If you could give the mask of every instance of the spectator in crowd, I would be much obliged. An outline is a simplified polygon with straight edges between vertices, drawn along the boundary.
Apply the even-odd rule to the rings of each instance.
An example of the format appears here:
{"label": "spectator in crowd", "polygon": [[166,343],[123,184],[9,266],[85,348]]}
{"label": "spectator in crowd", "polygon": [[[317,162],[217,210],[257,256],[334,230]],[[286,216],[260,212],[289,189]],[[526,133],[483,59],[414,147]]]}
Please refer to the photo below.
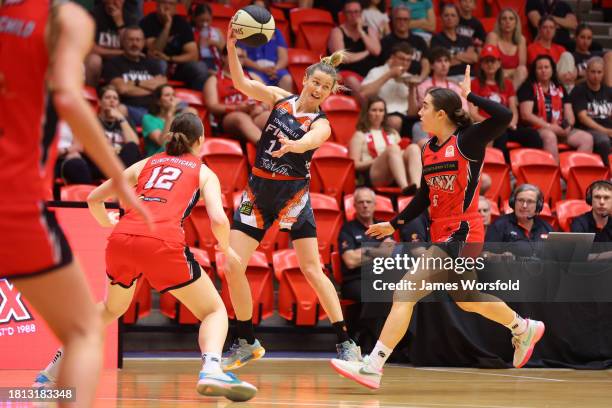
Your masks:
{"label": "spectator in crowd", "polygon": [[569,95],[576,83],[577,75],[577,71],[574,58],[573,58],[572,54],[566,51],[561,56],[557,65],[556,75],[559,82],[563,87],[565,95]]}
{"label": "spectator in crowd", "polygon": [[457,30],[459,19],[459,13],[457,7],[452,3],[448,3],[443,6],[441,17],[442,17],[442,31],[432,37],[431,43],[431,47],[442,47],[449,50],[451,56],[450,61],[449,78],[456,82],[463,80],[464,75],[467,64],[473,64],[478,62],[478,56],[472,44],[472,39],[459,34]]}
{"label": "spectator in crowd", "polygon": [[377,95],[385,101],[387,108],[387,125],[403,136],[408,136],[418,111],[416,96],[416,89],[419,79],[409,74],[413,50],[407,42],[401,42],[394,45],[391,55],[386,64],[372,69],[364,79],[361,86],[361,92],[364,99]]}
{"label": "spectator in crowd", "polygon": [[[263,128],[266,123],[271,112],[268,107],[249,98],[234,87],[231,77],[227,53],[227,47],[222,52],[223,67],[215,76],[208,77],[204,90],[204,97],[207,110],[214,115],[215,120],[223,132],[228,132],[241,137],[254,144],[258,142]],[[242,64],[247,53],[241,48],[237,48],[237,54]]]}
{"label": "spectator in crowd", "polygon": [[529,27],[532,37],[536,38],[536,33],[540,30],[541,20],[546,17],[551,18],[556,28],[556,33],[553,32],[554,42],[562,46],[566,49],[571,51],[575,48],[570,33],[574,31],[578,25],[576,16],[571,7],[567,2],[560,0],[527,0],[525,9],[525,13],[528,19]]}
{"label": "spectator in crowd", "polygon": [[582,82],[585,80],[586,74],[587,61],[593,57],[604,57],[604,81],[608,86],[612,86],[612,50],[604,53],[601,46],[593,41],[593,32],[589,25],[581,24],[576,28],[576,47],[573,54],[578,72],[577,82]]}
{"label": "spectator in crowd", "polygon": [[484,225],[485,227],[485,232],[488,227],[491,223],[491,204],[487,198],[483,195],[479,195],[478,211],[481,216],[482,216]]}
{"label": "spectator in crowd", "polygon": [[[114,86],[110,85],[103,88],[100,92],[99,109],[98,118],[102,126],[107,139],[123,163],[126,168],[143,159],[139,147],[139,141],[136,133],[129,124],[120,108],[119,94]],[[61,168],[61,176],[69,183],[92,184],[97,180],[103,179],[104,175],[96,165],[83,150],[81,145],[73,139],[73,143],[58,152],[63,161]],[[64,128],[64,131],[69,131],[69,128]]]}
{"label": "spectator in crowd", "polygon": [[364,9],[362,12],[363,19],[365,24],[370,27],[374,27],[378,30],[379,36],[381,39],[385,36],[391,33],[389,16],[387,13],[387,7],[386,0],[366,0],[364,4]]}
{"label": "spectator in crowd", "polygon": [[556,64],[564,51],[567,51],[564,47],[558,44],[552,42],[555,35],[555,23],[552,17],[547,16],[540,19],[538,35],[533,43],[529,44],[527,48],[527,61],[529,65],[540,55],[547,55],[551,57]]}
{"label": "spectator in crowd", "polygon": [[120,38],[122,33],[126,26],[137,24],[137,20],[134,15],[125,12],[126,7],[123,0],[103,0],[94,7],[93,12],[93,17],[95,21],[96,30],[95,35],[95,42],[92,50],[85,60],[86,84],[93,87],[97,87],[102,73],[103,67],[107,60],[123,53],[121,47]]}
{"label": "spectator in crowd", "polygon": [[[493,142],[493,146],[503,151],[505,156],[506,162],[510,163],[508,150],[506,146],[507,141],[511,141],[519,143],[524,147],[541,149],[543,145],[541,137],[535,129],[527,127],[518,127],[519,116],[518,111],[518,103],[515,91],[511,81],[504,78],[503,72],[501,66],[501,53],[497,47],[488,43],[482,50],[480,57],[480,64],[476,78],[472,80],[471,87],[473,93],[480,96],[487,98],[507,106],[513,112],[513,117],[505,133]],[[488,118],[488,114],[470,103],[470,114],[475,122],[479,122]]]}
{"label": "spectator in crowd", "polygon": [[361,3],[357,0],[348,0],[345,4],[343,9],[345,17],[345,22],[332,29],[329,39],[329,47],[330,54],[340,50],[346,50],[346,54],[339,68],[343,83],[347,87],[352,91],[354,96],[359,96],[360,84],[362,79],[366,76],[370,69],[376,66],[381,50],[381,45],[376,27],[365,26],[362,16],[362,10]]}
{"label": "spectator in crowd", "polygon": [[123,54],[113,58],[105,64],[103,74],[104,79],[115,87],[127,109],[130,122],[139,127],[142,123],[142,119],[154,101],[153,91],[168,81],[156,60],[143,55],[144,43],[144,34],[138,26],[125,27],[122,37]]}
{"label": "spectator in crowd", "polygon": [[409,8],[404,5],[400,5],[393,8],[392,13],[392,32],[381,40],[381,46],[380,65],[384,64],[391,56],[391,51],[396,44],[403,42],[409,43],[413,50],[409,73],[414,76],[418,76],[419,83],[426,79],[430,72],[430,64],[427,58],[428,52],[428,46],[425,40],[420,36],[412,34],[410,28],[411,13]]}
{"label": "spectator in crowd", "polygon": [[580,151],[593,152],[593,137],[585,131],[573,128],[575,121],[571,103],[555,76],[556,66],[552,58],[547,55],[539,55],[531,65],[530,76],[517,92],[521,119],[524,124],[538,130],[543,143],[543,148],[548,151],[558,160],[558,142],[566,143]]}
{"label": "spectator in crowd", "polygon": [[593,57],[588,61],[586,73],[586,81],[576,86],[570,96],[574,112],[577,119],[576,127],[584,130],[588,132],[592,135],[594,143],[593,150],[601,156],[605,166],[609,165],[609,156],[612,133],[612,88],[603,83],[604,69],[605,65],[602,57]]}
{"label": "spectator in crowd", "polygon": [[212,25],[212,12],[210,6],[205,3],[195,5],[191,10],[191,21],[193,28],[194,39],[198,47],[200,59],[205,63],[208,69],[209,73],[216,72],[221,66],[221,51],[225,46],[225,35],[217,28]]}
{"label": "spectator in crowd", "polygon": [[[281,87],[289,92],[293,92],[293,81],[291,76],[287,69],[288,61],[288,54],[286,42],[280,30],[276,28],[271,40],[262,46],[258,47],[241,46],[246,52],[246,57],[244,61],[244,65],[251,77],[259,80],[268,86],[272,85]],[[269,8],[264,0],[255,0],[251,3],[264,8]]]}
{"label": "spectator in crowd", "polygon": [[379,97],[375,96],[368,99],[366,104],[362,109],[357,124],[357,130],[351,140],[349,147],[349,155],[354,160],[356,171],[364,174],[368,185],[377,186],[387,186],[394,182],[402,189],[402,194],[407,195],[414,194],[420,185],[422,168],[421,170],[420,149],[413,143],[403,151],[399,145],[400,138],[397,132],[385,124],[386,110],[386,103]]}
{"label": "spectator in crowd", "polygon": [[[368,344],[364,344],[363,333],[369,325],[360,320],[362,306],[361,289],[361,266],[365,263],[369,263],[381,249],[373,248],[373,244],[384,242],[394,242],[389,237],[383,240],[370,237],[364,232],[373,224],[379,222],[374,216],[376,201],[376,194],[368,187],[358,187],[354,193],[355,219],[344,223],[339,234],[338,243],[339,252],[341,257],[341,272],[342,276],[341,295],[343,299],[349,299],[356,302],[353,308],[346,314],[347,326],[353,331],[363,331],[359,337],[351,333],[351,337],[358,337],[361,346],[368,348]],[[370,333],[374,339],[377,333]]]}
{"label": "spectator in crowd", "polygon": [[429,43],[431,39],[432,34],[436,29],[436,20],[435,11],[431,0],[392,0],[391,4],[393,8],[397,7],[401,5],[406,7],[410,10],[411,18],[409,28],[413,30],[418,35],[422,37]]}
{"label": "spectator in crowd", "polygon": [[198,48],[195,42],[193,32],[191,27],[185,18],[176,14],[176,7],[179,0],[157,0],[157,10],[146,16],[140,23],[145,35],[147,48],[149,56],[158,59],[165,68],[168,78],[175,80],[185,82],[190,89],[201,91],[208,76],[208,69],[205,63],[199,60]]}
{"label": "spectator in crowd", "polygon": [[521,24],[520,17],[514,9],[510,8],[505,8],[500,13],[497,18],[493,31],[488,34],[486,41],[487,44],[495,45],[499,48],[504,76],[512,81],[515,89],[518,89],[528,75],[528,71],[526,66],[527,60],[527,45],[525,37],[521,32]]}
{"label": "spectator in crowd", "polygon": [[457,28],[457,34],[467,37],[472,39],[472,43],[476,51],[479,52],[486,39],[486,33],[482,24],[479,19],[475,18],[472,14],[476,6],[475,0],[460,0],[458,4],[459,18],[459,24]]}
{"label": "spectator in crowd", "polygon": [[600,180],[592,183],[587,190],[586,199],[587,204],[592,205],[592,210],[587,212],[576,218],[572,221],[571,228],[571,232],[590,233],[595,233],[594,242],[612,242],[612,183],[605,180]]}
{"label": "spectator in crowd", "polygon": [[[420,84],[417,88],[417,105],[420,110],[423,103],[426,93],[430,88],[437,87],[447,88],[452,90],[461,96],[461,88],[454,82],[449,80],[448,75],[451,57],[449,51],[445,48],[441,47],[431,48],[429,55],[429,59],[432,69],[432,76]],[[412,141],[422,147],[429,137],[428,133],[424,132],[420,120],[412,127]],[[468,104],[466,98],[462,98],[462,108],[468,112]]]}
{"label": "spectator in crowd", "polygon": [[537,247],[532,243],[546,239],[549,233],[554,230],[551,225],[538,216],[543,207],[543,195],[537,186],[529,184],[522,184],[515,189],[510,199],[510,206],[514,210],[512,213],[503,215],[497,218],[487,229],[485,239],[486,242],[497,243],[511,243],[515,244],[512,248],[503,247],[510,250],[505,253],[511,257],[512,255],[529,256],[535,256]]}
{"label": "spectator in crowd", "polygon": [[150,108],[149,113],[144,115],[142,123],[142,132],[144,137],[145,149],[145,156],[148,157],[154,154],[164,151],[169,136],[168,132],[172,121],[177,115],[183,112],[189,112],[197,114],[197,112],[175,97],[174,89],[169,85],[165,84],[156,88],[153,94],[154,101]]}

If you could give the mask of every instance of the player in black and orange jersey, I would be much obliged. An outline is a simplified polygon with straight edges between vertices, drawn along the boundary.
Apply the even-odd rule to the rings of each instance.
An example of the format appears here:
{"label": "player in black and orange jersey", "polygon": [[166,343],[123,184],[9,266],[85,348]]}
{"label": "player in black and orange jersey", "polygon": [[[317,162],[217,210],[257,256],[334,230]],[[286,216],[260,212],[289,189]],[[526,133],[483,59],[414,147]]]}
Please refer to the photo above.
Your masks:
{"label": "player in black and orange jersey", "polygon": [[106,175],[115,179],[113,187],[124,203],[143,212],[142,206],[122,176],[122,166],[108,144],[98,121],[82,94],[83,79],[83,62],[92,45],[93,21],[82,8],[72,3],[47,0],[0,0],[0,126],[0,184],[2,191],[0,199],[0,278],[8,278],[46,321],[65,348],[65,358],[59,373],[58,383],[60,387],[76,387],[78,394],[77,406],[90,406],[93,400],[102,358],[102,336],[100,320],[86,282],[52,213],[45,208],[45,201],[50,190],[56,151],[56,128],[59,117],[65,120],[99,167]]}
{"label": "player in black and orange jersey", "polygon": [[[366,234],[376,237],[384,237],[392,234],[397,227],[412,220],[429,207],[431,218],[431,241],[438,244],[427,249],[426,256],[432,258],[476,256],[484,241],[484,227],[482,218],[478,212],[478,204],[480,177],[487,144],[502,134],[510,122],[513,114],[503,105],[471,93],[470,83],[470,66],[467,66],[464,79],[461,84],[462,94],[467,100],[488,113],[491,117],[482,122],[472,124],[468,114],[461,107],[461,99],[453,90],[434,88],[428,91],[419,114],[424,130],[434,135],[424,146],[422,155],[423,169],[422,184],[414,199],[398,216],[389,222],[371,225]],[[401,299],[398,292],[377,344],[369,357],[360,362],[349,362],[332,359],[332,365],[342,375],[370,388],[376,389],[380,387],[383,366],[393,349],[407,332],[414,306],[419,299],[427,295],[430,291],[422,290],[411,293],[409,298]],[[529,360],[536,342],[544,335],[544,323],[522,318],[503,302],[493,296],[477,293],[451,294],[459,307],[466,311],[478,313],[509,328],[513,336],[512,344],[515,348],[513,365],[521,368]],[[410,278],[420,288],[420,281],[430,279],[436,271],[420,268]]]}
{"label": "player in black and orange jersey", "polygon": [[[199,199],[204,199],[211,222],[212,231],[219,242],[219,248],[227,258],[239,261],[236,254],[229,246],[230,225],[222,206],[221,191],[218,178],[197,156],[204,139],[202,121],[193,113],[185,113],[176,117],[170,126],[168,142],[164,153],[156,154],[129,167],[124,173],[129,184],[134,186],[139,197],[151,214],[153,229],[149,228],[132,209],[119,220],[116,213],[107,213],[103,202],[113,196],[111,179],[97,188],[88,197],[89,209],[101,226],[114,228],[108,240],[106,251],[106,263],[109,280],[106,299],[100,306],[103,324],[107,325],[124,314],[131,304],[137,280],[144,277],[160,293],[168,292],[178,299],[202,322],[199,339],[203,363],[197,387],[199,394],[210,396],[223,396],[236,401],[244,401],[253,397],[258,389],[230,374],[223,373],[220,365],[222,348],[227,334],[227,314],[219,294],[208,276],[204,273],[185,243],[185,235],[182,225]],[[39,376],[38,383],[52,380],[62,359],[60,351],[59,358],[55,358]]]}
{"label": "player in black and orange jersey", "polygon": [[230,262],[227,276],[231,298],[237,320],[237,339],[223,363],[225,369],[238,368],[250,360],[261,358],[266,351],[255,338],[252,321],[252,298],[248,281],[245,274],[247,262],[270,226],[277,218],[281,230],[288,231],[293,241],[300,267],[306,278],[315,291],[335,330],[338,338],[337,350],[339,358],[346,360],[356,360],[361,358],[360,351],[356,344],[349,338],[337,293],[333,284],[323,272],[320,262],[315,222],[309,196],[310,162],[314,151],[332,135],[330,125],[320,106],[327,97],[338,88],[336,66],[342,61],[343,53],[336,53],[307,68],[303,81],[304,87],[301,95],[294,95],[281,88],[265,85],[245,77],[236,50],[236,41],[230,29],[228,33],[227,48],[231,75],[235,88],[250,97],[273,107],[258,144],[254,168],[239,207],[235,213],[230,239],[230,244],[242,258],[242,263]]}

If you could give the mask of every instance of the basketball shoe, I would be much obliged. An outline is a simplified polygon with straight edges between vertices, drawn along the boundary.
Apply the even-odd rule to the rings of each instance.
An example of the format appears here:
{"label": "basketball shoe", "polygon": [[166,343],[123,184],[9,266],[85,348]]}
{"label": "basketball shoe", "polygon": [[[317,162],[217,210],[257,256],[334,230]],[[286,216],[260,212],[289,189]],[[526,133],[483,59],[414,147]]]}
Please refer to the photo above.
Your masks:
{"label": "basketball shoe", "polygon": [[232,345],[227,356],[222,359],[222,366],[223,370],[233,370],[244,366],[247,362],[257,360],[261,358],[265,355],[265,350],[256,338],[255,342],[251,345],[244,339],[238,338]]}
{"label": "basketball shoe", "polygon": [[44,370],[39,372],[35,379],[35,381],[32,385],[32,388],[41,389],[51,389],[56,387],[55,379],[49,374]]}
{"label": "basketball shoe", "polygon": [[533,352],[535,344],[542,338],[545,330],[545,326],[543,322],[527,319],[527,328],[522,334],[513,336],[512,341],[513,346],[515,349],[513,361],[513,365],[517,368],[523,367],[529,360]]}
{"label": "basketball shoe", "polygon": [[347,361],[362,361],[361,352],[360,348],[352,339],[336,345],[337,353],[337,359]]}
{"label": "basketball shoe", "polygon": [[331,364],[335,371],[344,377],[352,380],[362,385],[371,389],[379,389],[383,371],[372,368],[369,364],[369,356],[365,356],[362,361],[347,361],[339,359],[332,359]]}
{"label": "basketball shoe", "polygon": [[254,397],[258,389],[251,384],[240,380],[232,373],[208,373],[200,372],[197,387],[198,393],[205,396],[223,396],[229,400],[238,402],[247,401]]}

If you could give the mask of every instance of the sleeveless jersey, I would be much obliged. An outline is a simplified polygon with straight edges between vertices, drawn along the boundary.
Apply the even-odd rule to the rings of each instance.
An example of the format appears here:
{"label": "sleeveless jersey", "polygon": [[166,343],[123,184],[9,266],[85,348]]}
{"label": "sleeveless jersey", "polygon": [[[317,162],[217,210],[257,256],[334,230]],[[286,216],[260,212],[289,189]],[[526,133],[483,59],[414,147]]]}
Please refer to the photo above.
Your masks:
{"label": "sleeveless jersey", "polygon": [[277,102],[274,107],[265,126],[258,144],[255,162],[255,167],[264,171],[297,178],[309,178],[310,162],[314,153],[314,149],[300,154],[296,153],[288,153],[279,158],[272,157],[271,153],[280,148],[279,134],[291,140],[299,140],[310,130],[310,126],[317,120],[326,117],[322,111],[315,113],[296,113],[297,95],[292,95]]}
{"label": "sleeveless jersey", "polygon": [[139,197],[150,212],[153,220],[154,229],[150,230],[135,210],[129,209],[116,226],[112,234],[119,233],[151,237],[166,241],[184,244],[185,238],[183,227],[183,220],[188,216],[200,197],[199,187],[201,163],[200,159],[190,153],[179,156],[170,156],[165,153],[160,153],[150,157],[139,175],[136,190]]}
{"label": "sleeveless jersey", "polygon": [[217,85],[218,99],[220,103],[227,105],[236,105],[247,101],[248,97],[235,88],[232,79],[224,75],[222,71],[217,72]]}
{"label": "sleeveless jersey", "polygon": [[46,83],[46,77],[49,61],[45,39],[45,33],[51,11],[52,2],[48,0],[8,0],[0,9],[0,162],[4,165],[0,175],[0,184],[4,192],[11,192],[1,199],[13,202],[27,202],[44,200],[50,186],[56,149],[55,139],[57,118]]}
{"label": "sleeveless jersey", "polygon": [[483,163],[466,158],[458,148],[458,139],[457,135],[452,135],[442,146],[435,145],[436,137],[427,142],[423,149],[423,174],[429,190],[430,208],[432,221],[442,218],[456,217],[460,219],[477,213],[480,175]]}

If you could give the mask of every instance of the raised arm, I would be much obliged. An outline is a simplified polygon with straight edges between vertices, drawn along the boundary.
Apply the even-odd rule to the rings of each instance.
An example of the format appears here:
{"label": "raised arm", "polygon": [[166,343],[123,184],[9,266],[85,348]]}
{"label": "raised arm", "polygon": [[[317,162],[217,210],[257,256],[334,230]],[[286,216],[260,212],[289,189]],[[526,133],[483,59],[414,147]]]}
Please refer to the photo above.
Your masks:
{"label": "raised arm", "polygon": [[272,106],[279,100],[292,94],[279,87],[267,86],[258,81],[247,78],[244,74],[243,69],[236,52],[236,39],[230,27],[229,26],[227,37],[227,47],[229,67],[234,87],[241,92],[251,98],[262,102]]}
{"label": "raised arm", "polygon": [[53,102],[61,118],[65,120],[84,147],[88,154],[105,175],[112,179],[113,186],[122,202],[128,206],[133,207],[148,221],[149,215],[126,182],[122,173],[123,167],[119,160],[112,150],[105,137],[102,129],[90,106],[82,96],[83,76],[82,65],[85,57],[91,48],[93,33],[93,23],[85,11],[79,6],[72,3],[67,3],[60,6],[54,19],[48,40],[51,57],[51,61],[49,69],[49,86],[53,93]]}

